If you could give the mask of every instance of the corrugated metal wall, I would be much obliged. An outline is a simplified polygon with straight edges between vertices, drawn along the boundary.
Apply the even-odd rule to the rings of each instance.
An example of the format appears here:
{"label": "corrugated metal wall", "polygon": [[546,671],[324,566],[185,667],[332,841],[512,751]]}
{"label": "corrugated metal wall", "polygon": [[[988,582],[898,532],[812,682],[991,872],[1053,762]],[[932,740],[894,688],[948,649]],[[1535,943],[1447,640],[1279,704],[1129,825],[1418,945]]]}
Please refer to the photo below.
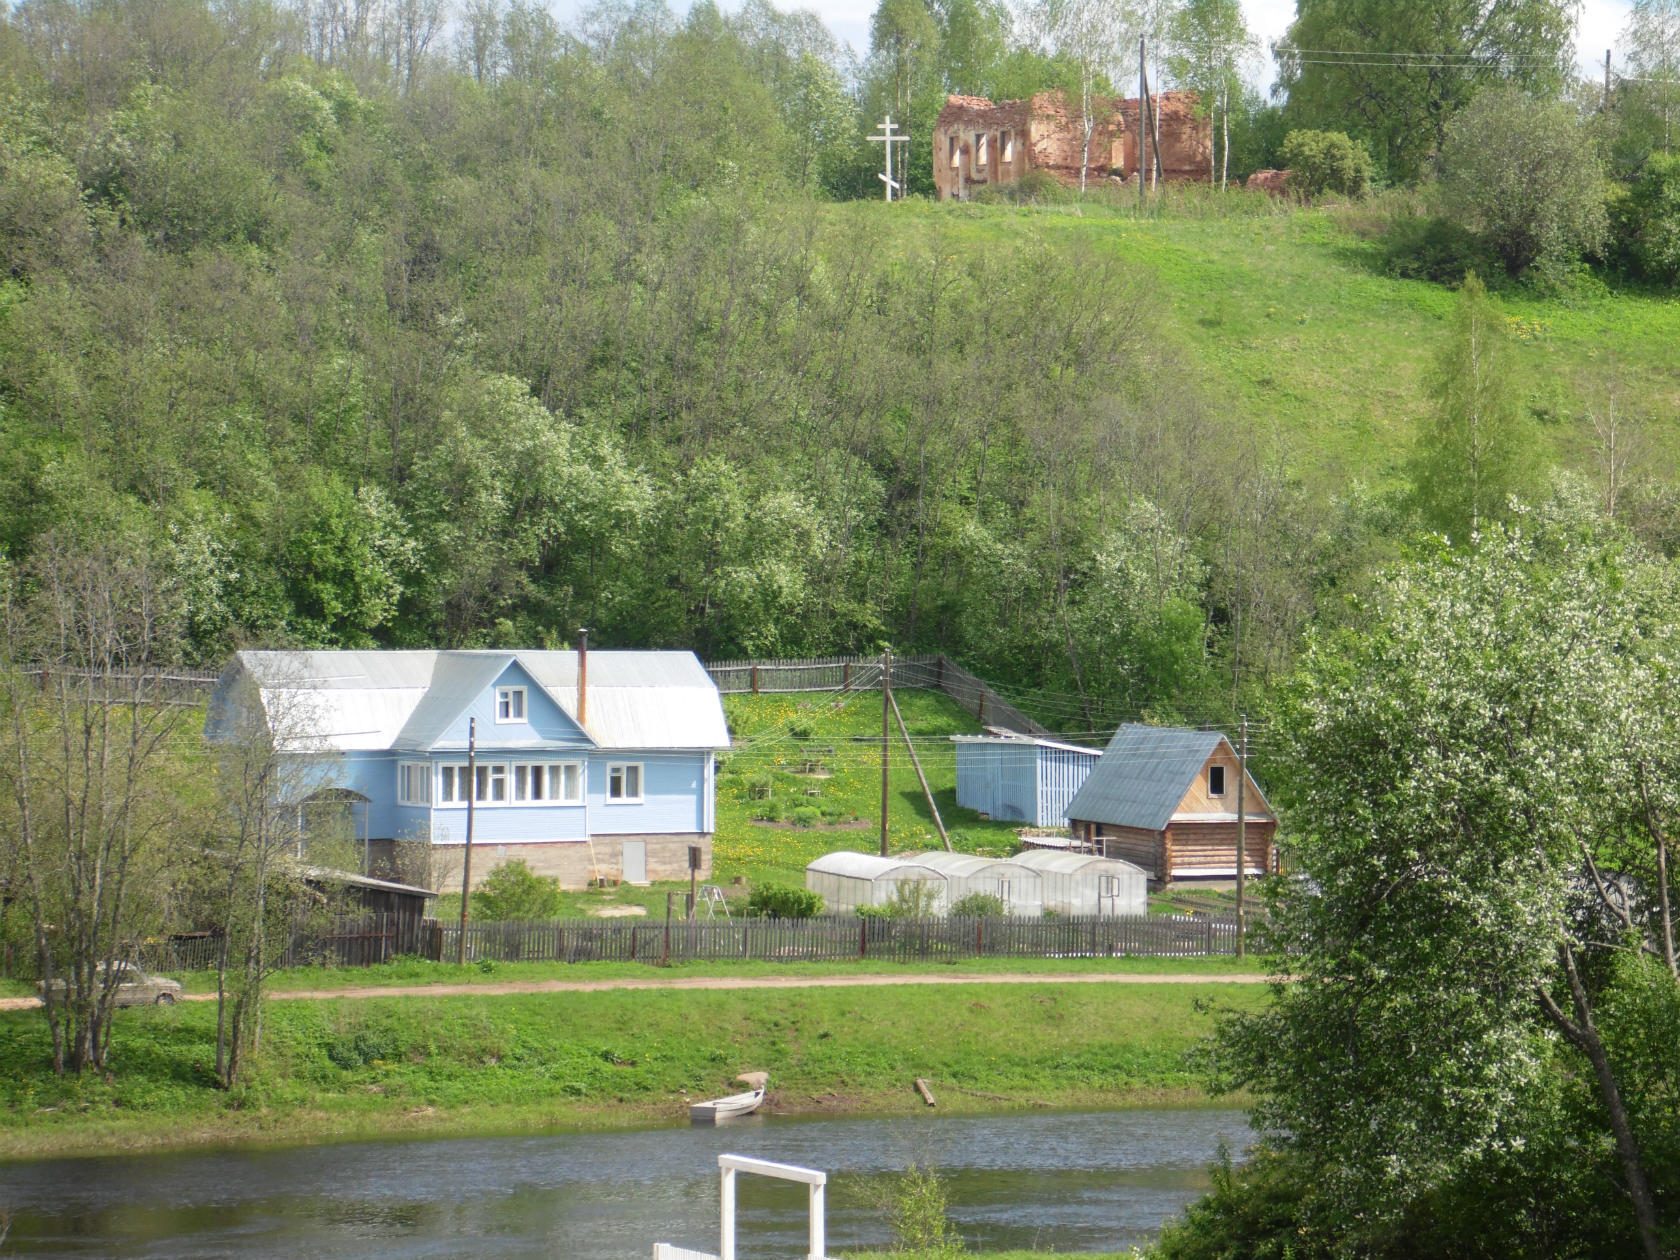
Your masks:
{"label": "corrugated metal wall", "polygon": [[1098,761],[1100,754],[1074,751],[1069,749],[1039,746],[1038,766],[1037,825],[1061,827],[1067,824],[1066,809],[1068,804]]}

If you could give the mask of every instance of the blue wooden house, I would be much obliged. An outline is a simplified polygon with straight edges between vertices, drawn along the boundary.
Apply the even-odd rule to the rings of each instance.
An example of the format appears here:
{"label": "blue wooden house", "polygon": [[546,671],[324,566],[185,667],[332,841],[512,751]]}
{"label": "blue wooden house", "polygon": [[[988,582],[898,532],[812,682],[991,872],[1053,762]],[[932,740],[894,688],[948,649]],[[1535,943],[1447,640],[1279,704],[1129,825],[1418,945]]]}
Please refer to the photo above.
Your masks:
{"label": "blue wooden house", "polygon": [[[691,845],[701,849],[701,875],[709,874],[715,817],[714,758],[730,741],[717,687],[692,653],[668,651],[487,651],[241,651],[223,673],[211,702],[206,734],[213,740],[233,729],[234,706],[256,703],[280,748],[308,761],[310,804],[346,817],[373,870],[387,869],[397,840],[429,844],[437,888],[459,887],[469,793],[473,803],[475,883],[501,862],[517,858],[575,888],[602,877],[634,883],[687,877]],[[468,768],[469,728],[476,733],[472,772]]]}
{"label": "blue wooden house", "polygon": [[994,819],[1019,821],[1041,827],[1060,827],[1066,825],[1065,809],[1101,756],[1100,750],[1030,736],[951,736],[956,748],[957,805],[981,812]]}

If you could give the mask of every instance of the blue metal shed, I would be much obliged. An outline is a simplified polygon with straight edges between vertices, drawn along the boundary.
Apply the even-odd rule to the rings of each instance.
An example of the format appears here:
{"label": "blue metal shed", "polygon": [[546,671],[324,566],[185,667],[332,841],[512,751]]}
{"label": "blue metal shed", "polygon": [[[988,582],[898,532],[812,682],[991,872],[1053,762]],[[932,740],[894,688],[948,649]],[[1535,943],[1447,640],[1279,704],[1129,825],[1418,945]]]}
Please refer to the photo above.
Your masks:
{"label": "blue metal shed", "polygon": [[957,805],[982,812],[994,819],[1019,821],[1042,827],[1058,827],[1066,824],[1065,809],[1101,756],[1100,750],[1035,737],[989,735],[951,737],[956,747]]}

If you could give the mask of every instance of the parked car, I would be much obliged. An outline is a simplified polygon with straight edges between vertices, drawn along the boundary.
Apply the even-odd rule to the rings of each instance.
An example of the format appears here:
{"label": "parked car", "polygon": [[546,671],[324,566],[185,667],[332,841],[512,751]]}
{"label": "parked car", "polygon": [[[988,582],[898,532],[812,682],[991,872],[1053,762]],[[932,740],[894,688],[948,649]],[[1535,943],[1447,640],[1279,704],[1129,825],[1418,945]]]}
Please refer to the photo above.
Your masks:
{"label": "parked car", "polygon": [[[120,1006],[154,1005],[169,1006],[179,1000],[183,992],[183,986],[175,980],[150,975],[131,962],[118,962],[111,965],[111,973],[116,989],[114,1004]],[[50,984],[55,995],[62,995],[67,990],[67,980],[56,977]],[[103,983],[107,974],[106,964],[100,964],[99,974]],[[48,985],[44,983],[37,987],[45,998]]]}

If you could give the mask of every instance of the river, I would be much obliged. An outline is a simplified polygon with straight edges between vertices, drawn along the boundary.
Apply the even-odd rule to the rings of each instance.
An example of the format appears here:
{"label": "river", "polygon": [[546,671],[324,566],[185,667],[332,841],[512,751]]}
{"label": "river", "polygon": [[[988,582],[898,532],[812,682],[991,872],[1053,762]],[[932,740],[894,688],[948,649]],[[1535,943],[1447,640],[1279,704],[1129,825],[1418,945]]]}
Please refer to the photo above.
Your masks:
{"label": "river", "polygon": [[[429,1257],[469,1260],[646,1260],[655,1241],[717,1250],[718,1153],[730,1151],[829,1171],[829,1251],[889,1244],[882,1203],[892,1175],[911,1160],[938,1167],[948,1180],[952,1216],[970,1249],[1030,1248],[1060,1251],[1121,1251],[1146,1238],[1208,1185],[1206,1168],[1224,1142],[1238,1155],[1249,1134],[1242,1112],[1228,1110],[1133,1110],[903,1118],[752,1118],[729,1126],[500,1138],[371,1142],[312,1147],[106,1157],[0,1165],[0,1209],[14,1216],[7,1258],[80,1255],[239,1260],[388,1260]],[[740,1253],[744,1260],[802,1255],[806,1228],[804,1187],[745,1176],[739,1181]]]}

